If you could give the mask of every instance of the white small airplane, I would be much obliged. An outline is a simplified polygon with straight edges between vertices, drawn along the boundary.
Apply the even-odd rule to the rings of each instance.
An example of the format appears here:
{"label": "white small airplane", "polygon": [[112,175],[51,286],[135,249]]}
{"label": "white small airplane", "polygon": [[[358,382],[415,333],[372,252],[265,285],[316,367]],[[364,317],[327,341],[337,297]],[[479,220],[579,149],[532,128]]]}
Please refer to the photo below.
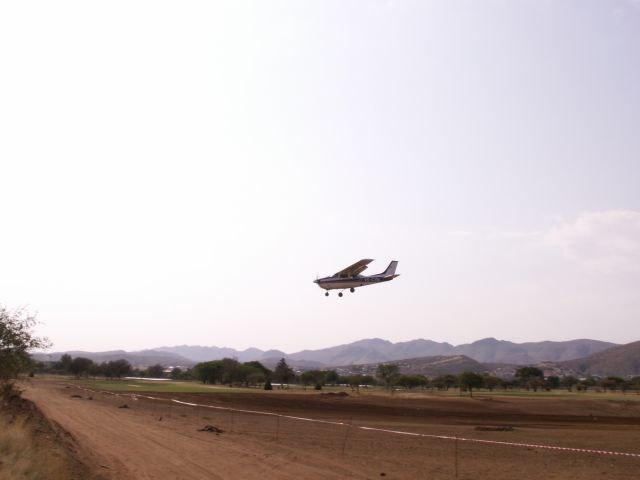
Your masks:
{"label": "white small airplane", "polygon": [[[366,266],[374,260],[370,259],[362,259],[354,264],[338,272],[331,276],[314,280],[319,287],[328,291],[324,294],[329,297],[329,290],[334,289],[348,289],[353,293],[355,288],[379,283],[389,281],[400,275],[395,273],[398,261],[392,261],[383,273],[367,276],[359,275],[368,267]],[[340,297],[344,296],[342,291],[337,294]]]}

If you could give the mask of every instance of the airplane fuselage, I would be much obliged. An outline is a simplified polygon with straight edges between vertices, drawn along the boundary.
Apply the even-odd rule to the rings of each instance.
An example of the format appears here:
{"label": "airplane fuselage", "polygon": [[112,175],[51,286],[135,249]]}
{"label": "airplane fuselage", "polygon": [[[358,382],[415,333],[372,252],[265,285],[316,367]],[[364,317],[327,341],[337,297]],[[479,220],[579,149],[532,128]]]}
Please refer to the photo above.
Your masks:
{"label": "airplane fuselage", "polygon": [[357,276],[344,278],[336,277],[335,276],[322,278],[315,281],[318,285],[320,287],[326,290],[339,289],[345,289],[356,288],[383,282],[389,281],[400,275],[395,274],[393,275],[385,276],[381,275],[363,276],[359,275]]}

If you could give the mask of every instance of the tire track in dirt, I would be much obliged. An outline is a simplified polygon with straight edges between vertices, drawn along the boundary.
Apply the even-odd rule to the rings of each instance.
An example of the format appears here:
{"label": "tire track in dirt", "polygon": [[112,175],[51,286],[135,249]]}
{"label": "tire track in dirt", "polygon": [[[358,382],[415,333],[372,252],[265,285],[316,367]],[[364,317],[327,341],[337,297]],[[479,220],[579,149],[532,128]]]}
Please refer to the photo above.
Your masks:
{"label": "tire track in dirt", "polygon": [[[273,412],[225,407],[187,402],[172,398],[166,399],[147,395],[137,394],[129,394],[113,393],[113,395],[127,397],[135,399],[136,397],[154,400],[163,400],[183,405],[244,413],[249,414],[271,416],[306,422],[319,423],[342,427],[346,427],[375,432],[397,435],[401,435],[452,441],[478,443],[486,445],[496,445],[526,448],[535,448],[545,450],[553,450],[561,452],[566,452],[601,455],[622,456],[633,458],[640,458],[640,453],[622,452],[607,450],[557,446],[550,445],[500,441],[445,435],[437,435],[387,429],[375,427],[352,425],[345,422],[324,420],[298,416],[280,414]],[[94,392],[92,390],[81,387],[76,387],[84,390]]]}
{"label": "tire track in dirt", "polygon": [[262,442],[226,432],[223,438],[193,431],[193,427],[166,426],[169,422],[157,422],[147,416],[135,415],[130,411],[116,410],[116,405],[99,398],[92,401],[71,398],[66,389],[51,385],[34,385],[27,389],[24,396],[42,408],[45,415],[54,420],[73,435],[84,449],[94,468],[101,469],[116,479],[209,479],[242,478],[247,480],[269,478],[295,479],[306,478],[338,479],[348,477],[362,480],[367,477],[336,461],[269,442]]}

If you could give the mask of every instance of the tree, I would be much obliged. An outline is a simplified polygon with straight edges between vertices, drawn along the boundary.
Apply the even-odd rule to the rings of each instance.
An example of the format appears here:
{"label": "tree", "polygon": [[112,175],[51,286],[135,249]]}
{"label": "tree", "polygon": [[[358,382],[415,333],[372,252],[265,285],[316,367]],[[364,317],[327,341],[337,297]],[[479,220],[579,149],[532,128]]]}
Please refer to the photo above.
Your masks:
{"label": "tree", "polygon": [[367,386],[371,386],[375,384],[375,380],[373,376],[369,375],[363,375],[360,381],[361,385]]}
{"label": "tree", "polygon": [[283,357],[276,366],[273,375],[274,379],[280,383],[282,389],[284,384],[288,384],[295,379],[295,374],[291,368],[290,368]]}
{"label": "tree", "polygon": [[250,361],[242,364],[240,368],[240,377],[243,379],[245,386],[254,386],[260,383],[264,383],[271,376],[271,371],[258,361]]}
{"label": "tree", "polygon": [[494,388],[498,387],[502,384],[502,380],[498,377],[490,375],[484,377],[484,386],[489,389],[490,392],[492,392]]}
{"label": "tree", "polygon": [[18,310],[11,312],[0,305],[0,383],[9,384],[11,380],[17,377],[19,373],[29,370],[33,364],[29,352],[35,349],[47,348],[50,344],[46,338],[39,338],[34,335],[33,329],[37,323],[35,316],[29,314],[24,310]]}
{"label": "tree", "polygon": [[163,377],[164,372],[164,368],[163,366],[159,364],[154,364],[156,365],[149,366],[146,371],[146,376],[153,378],[159,378]]}
{"label": "tree", "polygon": [[585,379],[581,381],[585,391],[588,390],[589,387],[593,387],[598,383],[598,379],[592,376],[590,376]]}
{"label": "tree", "polygon": [[264,366],[261,362],[257,361],[248,361],[250,362],[245,362],[243,365],[247,366],[256,370],[260,371],[266,376],[270,375],[271,374],[271,370],[270,370]]}
{"label": "tree", "polygon": [[398,365],[394,364],[379,364],[376,371],[376,376],[382,381],[386,388],[390,390],[394,380],[398,377],[399,373],[399,369]]}
{"label": "tree", "polygon": [[125,359],[120,359],[112,362],[112,368],[114,373],[117,378],[122,378],[122,377],[130,375],[132,368],[129,362]]}
{"label": "tree", "polygon": [[360,374],[355,374],[350,376],[349,375],[349,380],[348,382],[352,392],[355,391],[359,394],[359,388],[362,382],[363,376]]}
{"label": "tree", "polygon": [[121,378],[124,376],[130,375],[132,369],[130,363],[125,359],[121,359],[113,361],[104,362],[100,365],[99,370],[102,374],[109,378],[114,378],[112,377]]}
{"label": "tree", "polygon": [[623,386],[625,382],[623,378],[614,376],[609,376],[601,381],[601,386],[606,393],[607,388],[614,391]]}
{"label": "tree", "polygon": [[66,372],[70,372],[71,371],[72,357],[68,354],[63,354],[60,359],[60,369]]}
{"label": "tree", "polygon": [[239,366],[238,379],[247,387],[256,385],[260,383],[264,383],[269,376],[271,372],[258,361],[252,361],[250,362],[245,362]]}
{"label": "tree", "polygon": [[313,375],[311,371],[305,371],[300,375],[300,379],[302,383],[305,390],[306,390],[307,386],[313,382]]}
{"label": "tree", "polygon": [[179,367],[175,367],[171,370],[170,375],[171,379],[176,380],[180,379],[183,372]]}
{"label": "tree", "polygon": [[560,378],[557,376],[550,376],[546,378],[545,383],[545,387],[548,389],[555,389],[560,387]]}
{"label": "tree", "polygon": [[241,369],[241,365],[236,359],[232,358],[224,358],[221,360],[222,366],[222,383],[231,386],[235,383],[242,383],[244,380]]}
{"label": "tree", "polygon": [[87,371],[88,375],[94,378],[100,373],[100,366],[96,363],[92,361],[92,362]]}
{"label": "tree", "polygon": [[427,385],[428,381],[425,376],[419,375],[401,375],[396,379],[396,383],[407,389],[411,389],[422,386],[423,387]]}
{"label": "tree", "polygon": [[484,385],[484,380],[483,376],[477,373],[473,372],[463,372],[460,376],[459,381],[460,387],[467,389],[472,397],[473,388],[480,388]]}
{"label": "tree", "polygon": [[527,367],[522,367],[516,370],[515,375],[516,380],[523,386],[528,390],[532,387],[536,392],[538,387],[542,385],[543,379],[543,372],[539,368],[531,366],[525,366]]}
{"label": "tree", "polygon": [[325,381],[327,384],[331,384],[333,385],[339,382],[338,381],[339,376],[336,370],[327,370],[329,371],[325,371]]}
{"label": "tree", "polygon": [[449,374],[445,375],[441,375],[433,379],[432,384],[434,386],[440,390],[447,390],[458,385],[458,379],[456,376]]}
{"label": "tree", "polygon": [[314,385],[314,389],[317,390],[321,390],[325,382],[325,372],[320,370],[312,370],[308,372],[310,376],[311,381]]}
{"label": "tree", "polygon": [[563,387],[567,388],[568,391],[571,392],[573,387],[580,382],[579,381],[579,380],[573,376],[569,375],[564,377],[560,379],[560,385]]}
{"label": "tree", "polygon": [[94,364],[94,363],[91,359],[82,357],[77,357],[72,360],[69,369],[69,371],[79,378],[79,377],[88,375]]}
{"label": "tree", "polygon": [[193,369],[194,377],[206,384],[213,384],[221,381],[223,372],[223,366],[221,361],[217,360],[217,361],[202,362],[195,365]]}

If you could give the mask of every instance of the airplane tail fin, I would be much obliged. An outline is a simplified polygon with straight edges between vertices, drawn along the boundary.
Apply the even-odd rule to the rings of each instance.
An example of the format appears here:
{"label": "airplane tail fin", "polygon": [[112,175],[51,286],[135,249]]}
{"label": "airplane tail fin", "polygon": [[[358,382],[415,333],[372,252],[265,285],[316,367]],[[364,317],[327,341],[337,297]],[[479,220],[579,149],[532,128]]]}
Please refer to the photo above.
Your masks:
{"label": "airplane tail fin", "polygon": [[383,274],[385,276],[390,276],[395,275],[396,267],[397,269],[398,261],[393,260],[395,261],[391,261],[391,262]]}

